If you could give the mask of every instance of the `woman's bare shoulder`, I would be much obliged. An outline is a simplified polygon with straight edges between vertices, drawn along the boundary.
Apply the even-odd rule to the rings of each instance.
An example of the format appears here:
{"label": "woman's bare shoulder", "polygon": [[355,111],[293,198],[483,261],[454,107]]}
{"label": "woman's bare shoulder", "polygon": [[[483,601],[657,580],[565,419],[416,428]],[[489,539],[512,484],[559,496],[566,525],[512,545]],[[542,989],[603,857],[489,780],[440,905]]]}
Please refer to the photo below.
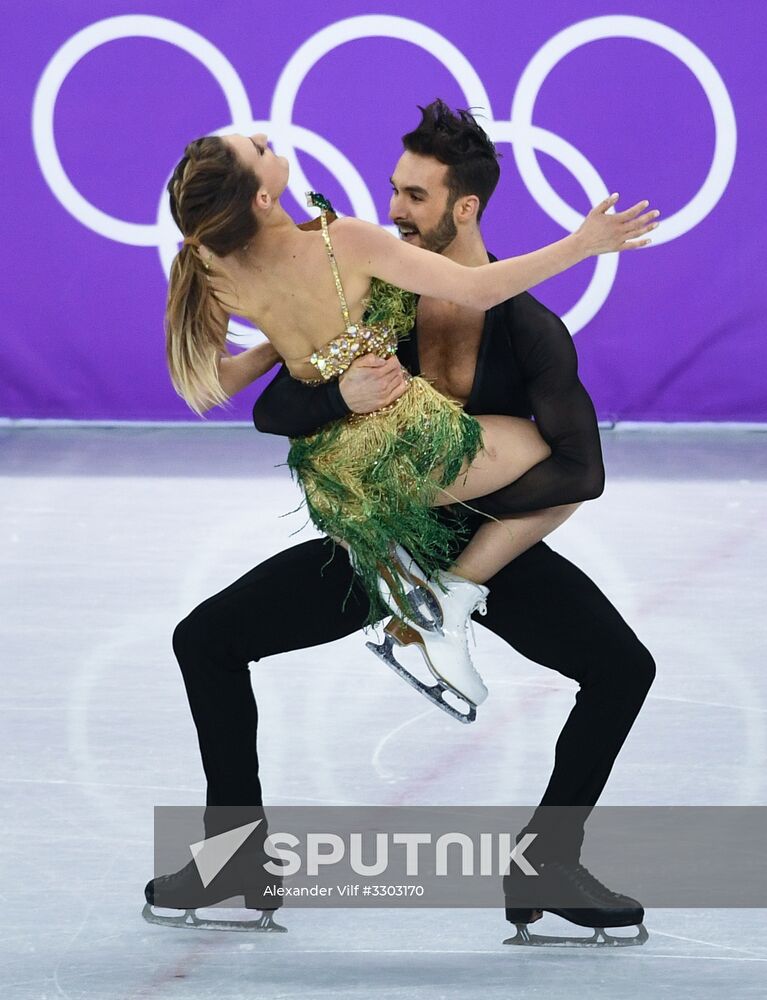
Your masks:
{"label": "woman's bare shoulder", "polygon": [[352,217],[339,218],[332,224],[331,233],[334,240],[341,239],[351,250],[380,245],[382,240],[394,240],[393,236],[385,231],[381,226]]}

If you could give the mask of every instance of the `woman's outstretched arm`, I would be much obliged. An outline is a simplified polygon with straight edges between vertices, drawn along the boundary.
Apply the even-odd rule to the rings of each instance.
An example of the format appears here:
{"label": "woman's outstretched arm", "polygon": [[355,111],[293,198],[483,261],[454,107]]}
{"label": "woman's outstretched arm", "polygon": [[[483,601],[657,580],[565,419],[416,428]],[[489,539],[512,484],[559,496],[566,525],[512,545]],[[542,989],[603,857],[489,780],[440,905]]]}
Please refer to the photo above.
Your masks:
{"label": "woman's outstretched arm", "polygon": [[639,248],[649,243],[646,234],[656,227],[657,211],[645,211],[649,202],[641,202],[620,213],[608,213],[618,197],[613,195],[591,210],[579,230],[567,237],[532,253],[476,267],[465,267],[445,257],[400,241],[377,226],[350,217],[334,223],[334,244],[341,263],[345,257],[353,267],[361,268],[366,277],[376,277],[412,292],[485,311],[594,255]]}

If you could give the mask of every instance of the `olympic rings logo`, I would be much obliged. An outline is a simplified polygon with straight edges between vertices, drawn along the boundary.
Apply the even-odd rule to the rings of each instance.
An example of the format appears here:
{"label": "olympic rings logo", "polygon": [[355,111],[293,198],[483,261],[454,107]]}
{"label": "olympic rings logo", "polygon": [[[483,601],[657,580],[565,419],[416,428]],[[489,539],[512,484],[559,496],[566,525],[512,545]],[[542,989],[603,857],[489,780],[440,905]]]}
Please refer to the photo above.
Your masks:
{"label": "olympic rings logo", "polygon": [[[387,15],[357,15],[329,25],[306,40],[286,63],[274,90],[269,121],[253,120],[250,102],[239,75],[223,53],[198,32],[165,18],[143,14],[107,18],[82,29],[61,46],[44,69],[35,91],[32,120],[33,144],[42,174],[61,205],[83,225],[109,239],[135,246],[157,246],[166,278],[180,241],[163,185],[155,224],[130,223],[102,212],[82,196],[65,173],[56,148],[53,124],[56,99],[67,76],[78,61],[98,46],[121,38],[142,37],[165,41],[186,51],[206,67],[223,91],[232,120],[214,133],[268,131],[275,150],[291,159],[289,189],[300,205],[305,191],[314,188],[297,159],[296,149],[311,155],[337,178],[350,200],[355,216],[373,222],[380,222],[370,191],[355,165],[324,137],[292,122],[295,99],[308,73],[325,55],[346,42],[373,37],[403,40],[426,50],[451,73],[462,90],[467,107],[481,107],[487,114],[486,130],[495,143],[510,143],[523,181],[539,207],[568,232],[578,227],[584,217],[559,197],[541,171],[535,152],[546,152],[570,171],[593,205],[609,195],[608,189],[594,165],[569,142],[532,122],[535,101],[548,74],[566,56],[588,42],[617,37],[641,40],[657,45],[676,57],[693,73],[709,101],[715,125],[715,145],[709,171],[700,189],[688,203],[665,219],[653,242],[656,246],[689,232],[713,210],[728,185],[736,156],[737,134],[734,110],[727,88],[712,61],[682,33],[652,19],[626,15],[602,16],[583,20],[557,33],[536,52],[521,75],[512,100],[509,120],[495,118],[489,96],[476,71],[460,50],[432,28],[411,19]],[[592,280],[580,299],[563,318],[574,335],[596,315],[608,297],[618,269],[619,254],[598,256]],[[229,328],[229,339],[242,344],[256,343],[262,335],[233,320]]]}

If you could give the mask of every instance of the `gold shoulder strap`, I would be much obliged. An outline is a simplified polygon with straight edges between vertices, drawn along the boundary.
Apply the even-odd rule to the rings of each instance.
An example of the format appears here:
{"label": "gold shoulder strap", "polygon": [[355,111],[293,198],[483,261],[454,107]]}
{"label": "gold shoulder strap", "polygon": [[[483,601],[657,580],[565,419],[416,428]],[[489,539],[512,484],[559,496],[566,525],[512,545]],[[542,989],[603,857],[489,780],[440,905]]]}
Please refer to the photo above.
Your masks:
{"label": "gold shoulder strap", "polygon": [[346,298],[341,281],[339,271],[330,236],[327,218],[327,209],[321,208],[321,220],[322,232],[334,279],[346,330],[352,326]]}

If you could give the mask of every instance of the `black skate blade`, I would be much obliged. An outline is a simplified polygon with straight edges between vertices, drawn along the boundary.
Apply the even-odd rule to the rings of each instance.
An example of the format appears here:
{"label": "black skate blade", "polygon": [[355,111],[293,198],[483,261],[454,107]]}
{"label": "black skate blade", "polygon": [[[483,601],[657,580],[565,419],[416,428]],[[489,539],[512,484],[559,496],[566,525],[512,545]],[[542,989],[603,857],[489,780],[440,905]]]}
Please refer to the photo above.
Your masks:
{"label": "black skate blade", "polygon": [[476,720],[476,707],[465,701],[470,710],[466,713],[461,712],[448,702],[443,695],[447,692],[461,697],[439,682],[432,685],[426,685],[400,664],[393,655],[391,640],[388,636],[382,645],[367,641],[366,646],[404,680],[450,716],[465,725]]}
{"label": "black skate blade", "polygon": [[252,920],[229,920],[225,919],[215,920],[210,918],[198,916],[195,909],[188,909],[178,915],[171,916],[158,913],[147,902],[142,911],[142,918],[150,924],[167,927],[192,929],[260,933],[287,932],[287,928],[275,922],[272,911],[261,911],[261,916]]}
{"label": "black skate blade", "polygon": [[609,934],[602,928],[595,928],[591,937],[575,936],[559,936],[536,934],[530,934],[527,924],[516,924],[517,932],[513,937],[504,940],[503,944],[533,947],[625,947],[642,945],[648,940],[649,935],[643,924],[637,925],[637,935],[624,937]]}

